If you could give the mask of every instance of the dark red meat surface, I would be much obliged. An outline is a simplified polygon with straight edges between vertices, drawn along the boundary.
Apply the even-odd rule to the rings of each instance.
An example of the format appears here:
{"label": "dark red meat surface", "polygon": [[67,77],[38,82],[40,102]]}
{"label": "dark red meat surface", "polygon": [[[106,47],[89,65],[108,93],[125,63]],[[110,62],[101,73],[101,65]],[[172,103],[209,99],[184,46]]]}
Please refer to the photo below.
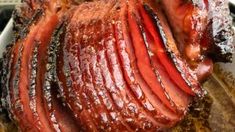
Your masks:
{"label": "dark red meat surface", "polygon": [[[25,0],[25,4],[14,12],[14,27],[15,37],[12,45],[8,47],[2,60],[1,80],[2,92],[1,96],[3,107],[8,110],[9,114],[22,131],[66,132],[85,131],[163,131],[175,125],[184,117],[192,100],[204,96],[204,91],[199,83],[204,80],[211,74],[214,61],[229,62],[233,51],[232,39],[233,35],[226,5],[218,0],[208,0],[190,1],[178,0],[174,1],[164,0],[157,2],[150,0],[100,0],[89,2],[62,1],[58,0],[46,1],[35,1]],[[215,13],[215,9],[219,13],[226,13],[225,17]]]}

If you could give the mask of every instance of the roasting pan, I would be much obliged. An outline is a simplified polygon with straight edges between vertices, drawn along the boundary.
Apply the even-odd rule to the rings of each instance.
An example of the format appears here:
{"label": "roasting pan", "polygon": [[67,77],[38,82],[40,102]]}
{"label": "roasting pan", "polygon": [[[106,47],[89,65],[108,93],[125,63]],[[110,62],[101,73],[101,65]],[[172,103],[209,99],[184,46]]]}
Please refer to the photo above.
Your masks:
{"label": "roasting pan", "polygon": [[[207,95],[203,99],[199,99],[198,101],[193,103],[194,105],[190,107],[190,111],[182,122],[181,122],[175,127],[168,131],[179,132],[191,131],[202,132],[212,131],[215,132],[235,132],[235,53],[232,58],[234,58],[233,63],[227,64],[219,63],[215,64],[214,68],[214,72],[210,78],[203,84],[204,89],[207,91]],[[13,21],[11,18],[3,31],[0,36],[0,59],[4,51],[6,46],[11,43],[13,34],[12,29],[13,25]],[[8,132],[12,132],[17,131],[17,127],[13,123],[6,119],[4,113],[2,116],[0,113],[0,132],[4,131]],[[235,1],[231,1],[235,3]]]}

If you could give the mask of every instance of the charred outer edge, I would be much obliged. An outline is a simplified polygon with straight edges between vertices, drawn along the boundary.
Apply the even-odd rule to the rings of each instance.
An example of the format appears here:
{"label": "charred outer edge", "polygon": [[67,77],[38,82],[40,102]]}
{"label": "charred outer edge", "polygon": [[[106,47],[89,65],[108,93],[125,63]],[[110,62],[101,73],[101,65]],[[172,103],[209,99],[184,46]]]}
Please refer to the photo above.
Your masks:
{"label": "charred outer edge", "polygon": [[[153,21],[154,24],[156,28],[155,28],[159,33],[164,46],[164,50],[165,50],[168,57],[172,59],[169,60],[171,60],[173,65],[175,65],[176,68],[179,73],[184,80],[187,84],[189,87],[193,88],[193,84],[188,80],[186,76],[182,71],[182,70],[176,60],[177,57],[176,56],[173,51],[169,48],[166,36],[164,30],[163,30],[160,22],[158,17],[154,12],[147,4],[143,4],[143,6],[146,12],[148,12],[148,14]],[[203,96],[203,92],[199,91],[194,91],[194,89],[191,89],[199,96]],[[201,87],[200,84],[199,87]]]}
{"label": "charred outer edge", "polygon": [[29,29],[32,24],[37,22],[43,14],[43,9],[37,9],[33,15],[31,19],[27,20],[28,19],[23,18],[23,16],[19,16],[21,15],[17,13],[17,10],[14,11],[13,14],[14,23],[13,28],[13,32],[14,30],[16,40],[25,38],[29,32]]}

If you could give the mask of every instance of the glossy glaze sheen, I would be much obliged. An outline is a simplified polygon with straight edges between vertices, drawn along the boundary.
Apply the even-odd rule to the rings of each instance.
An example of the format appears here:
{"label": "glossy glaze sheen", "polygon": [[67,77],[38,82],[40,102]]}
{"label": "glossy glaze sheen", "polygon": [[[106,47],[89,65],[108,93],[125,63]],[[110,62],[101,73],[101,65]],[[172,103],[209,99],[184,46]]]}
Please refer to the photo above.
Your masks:
{"label": "glossy glaze sheen", "polygon": [[[48,132],[55,131],[61,132],[80,131],[153,131],[164,130],[171,127],[177,123],[183,118],[187,111],[192,98],[196,95],[200,97],[203,96],[203,91],[200,86],[198,79],[203,80],[205,76],[210,75],[212,62],[209,57],[205,57],[201,62],[197,64],[197,68],[188,66],[188,59],[191,58],[195,59],[195,55],[186,57],[179,51],[177,47],[183,47],[176,42],[166,19],[159,6],[150,0],[146,1],[138,0],[106,0],[90,2],[86,2],[79,5],[72,5],[70,1],[60,1],[55,0],[48,2],[43,2],[27,1],[28,5],[24,7],[15,14],[15,28],[16,34],[14,43],[5,54],[3,66],[5,69],[1,72],[4,77],[1,81],[5,81],[4,87],[6,90],[2,93],[3,102],[5,99],[5,107],[9,112],[17,123],[22,131],[44,131]],[[190,8],[194,9],[190,3],[179,11]],[[194,28],[190,37],[194,43]],[[191,9],[187,16],[192,17],[192,12],[197,12]],[[199,55],[196,48],[192,48],[196,56]],[[199,6],[203,13],[204,9],[209,7]],[[180,30],[189,31],[191,27],[182,30],[179,25]],[[188,24],[190,19],[184,23]]]}

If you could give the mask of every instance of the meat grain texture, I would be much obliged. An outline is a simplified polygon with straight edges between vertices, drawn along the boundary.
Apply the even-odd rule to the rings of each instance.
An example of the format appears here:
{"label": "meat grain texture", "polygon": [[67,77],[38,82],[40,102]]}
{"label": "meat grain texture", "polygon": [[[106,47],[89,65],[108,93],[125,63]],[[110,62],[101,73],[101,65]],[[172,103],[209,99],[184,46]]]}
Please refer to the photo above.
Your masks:
{"label": "meat grain texture", "polygon": [[67,132],[84,131],[164,131],[172,127],[184,118],[193,100],[203,97],[205,92],[201,87],[200,83],[208,77],[212,71],[214,61],[230,62],[234,47],[232,43],[233,33],[231,26],[231,21],[228,16],[227,3],[219,0],[201,0],[197,1],[171,0],[165,0],[158,2],[150,0],[104,0],[83,2],[77,3],[73,1],[65,0],[37,1],[25,0],[23,5],[18,8],[13,14],[15,35],[14,40],[5,53],[2,62],[1,78],[2,102],[3,108],[7,110],[11,119],[15,121],[21,131]]}

